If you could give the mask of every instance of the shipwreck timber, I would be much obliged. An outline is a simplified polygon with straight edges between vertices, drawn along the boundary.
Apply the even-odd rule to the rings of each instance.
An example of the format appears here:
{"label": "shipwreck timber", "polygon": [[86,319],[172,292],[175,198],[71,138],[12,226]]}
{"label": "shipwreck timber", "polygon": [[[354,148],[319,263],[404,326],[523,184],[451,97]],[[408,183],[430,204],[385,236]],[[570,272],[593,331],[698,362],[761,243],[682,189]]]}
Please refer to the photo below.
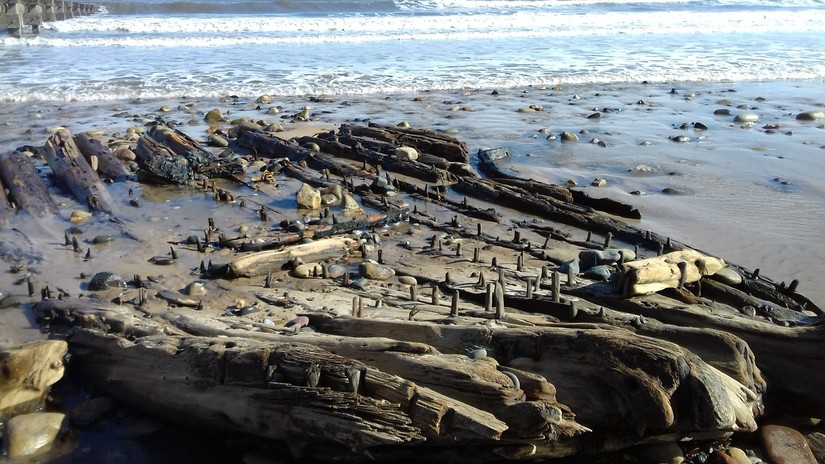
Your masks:
{"label": "shipwreck timber", "polygon": [[[638,215],[629,205],[589,199],[581,192],[511,176],[497,166],[495,153],[479,152],[484,178],[473,170],[465,143],[432,131],[375,126],[342,126],[339,130],[286,141],[248,122],[231,129],[233,152],[216,154],[176,129],[161,124],[140,137],[135,146],[140,181],[176,184],[215,201],[216,208],[239,208],[261,220],[254,231],[221,231],[210,217],[203,235],[171,242],[170,254],[149,258],[154,265],[174,266],[183,255],[202,258],[199,268],[185,270],[224,299],[207,298],[162,280],[147,281],[139,275],[110,289],[89,286],[90,297],[56,297],[44,288],[35,310],[41,325],[69,342],[73,364],[97,388],[156,417],[289,443],[293,455],[357,460],[422,458],[471,462],[499,459],[540,459],[615,451],[642,444],[688,440],[717,440],[756,430],[764,413],[782,411],[824,416],[825,356],[821,309],[795,289],[615,218]],[[48,141],[44,153],[64,192],[100,216],[128,216],[98,177],[131,183],[103,143],[60,131]],[[0,162],[0,178],[15,201],[2,216],[14,223],[14,211],[56,208],[40,184],[18,189],[15,169],[29,169],[31,161],[15,153],[19,163]],[[295,214],[272,207],[276,175],[300,181],[307,209]],[[247,299],[226,307],[233,288],[244,289]],[[235,189],[216,187],[216,179],[233,183]]]}

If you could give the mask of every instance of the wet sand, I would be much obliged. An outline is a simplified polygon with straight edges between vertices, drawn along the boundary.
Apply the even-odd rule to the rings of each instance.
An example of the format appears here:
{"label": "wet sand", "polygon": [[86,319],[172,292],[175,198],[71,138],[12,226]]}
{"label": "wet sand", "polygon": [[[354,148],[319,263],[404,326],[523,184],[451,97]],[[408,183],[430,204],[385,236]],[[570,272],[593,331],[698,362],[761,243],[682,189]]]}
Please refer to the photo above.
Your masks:
{"label": "wet sand", "polygon": [[[4,104],[0,148],[4,153],[24,145],[42,145],[57,125],[76,131],[101,131],[105,140],[123,140],[129,127],[145,125],[159,117],[180,123],[179,129],[205,144],[208,127],[202,115],[216,107],[230,119],[243,117],[283,124],[285,137],[332,128],[342,123],[409,123],[412,127],[442,130],[469,144],[471,154],[482,148],[505,146],[513,151],[512,170],[522,176],[560,184],[573,181],[592,196],[611,197],[638,207],[643,215],[638,225],[748,268],[755,268],[776,281],[800,280],[799,291],[816,302],[825,302],[825,289],[820,284],[824,267],[819,233],[825,226],[825,192],[816,176],[825,170],[825,121],[799,122],[795,114],[824,108],[825,102],[816,99],[817,82],[597,86],[430,92],[416,95],[277,98],[268,104],[255,103],[255,97],[200,101],[183,98],[154,101]],[[26,295],[25,273],[29,273],[39,290],[44,284],[72,295],[83,293],[89,276],[102,269],[125,276],[163,274],[179,289],[191,281],[202,257],[184,255],[173,267],[148,264],[149,258],[169,252],[169,243],[202,233],[209,217],[219,218],[218,228],[235,231],[242,225],[261,226],[250,209],[216,205],[207,193],[180,187],[142,188],[138,184],[116,183],[108,186],[120,209],[121,225],[97,218],[82,226],[82,254],[62,245],[70,213],[81,205],[55,190],[61,206],[60,216],[44,222],[18,216],[3,233],[4,246],[33,257],[23,274],[0,273],[0,291],[34,301]],[[0,310],[0,342],[24,340],[40,336],[23,307]],[[227,186],[238,196],[261,199],[289,218],[296,215],[294,195],[298,182],[280,178],[281,187],[264,197],[240,186]],[[116,241],[100,246],[89,242],[99,234],[116,234]],[[309,107],[312,122],[289,122],[303,107]],[[563,130],[578,134],[579,142],[563,144],[558,137]],[[755,123],[735,122],[736,114],[757,114]],[[132,188],[141,207],[129,207],[128,189]],[[591,187],[593,178],[606,179],[605,187]],[[213,259],[222,260],[226,251],[217,251]],[[713,114],[727,108],[729,115]],[[267,109],[281,107],[276,115]],[[93,259],[83,259],[88,249]]]}

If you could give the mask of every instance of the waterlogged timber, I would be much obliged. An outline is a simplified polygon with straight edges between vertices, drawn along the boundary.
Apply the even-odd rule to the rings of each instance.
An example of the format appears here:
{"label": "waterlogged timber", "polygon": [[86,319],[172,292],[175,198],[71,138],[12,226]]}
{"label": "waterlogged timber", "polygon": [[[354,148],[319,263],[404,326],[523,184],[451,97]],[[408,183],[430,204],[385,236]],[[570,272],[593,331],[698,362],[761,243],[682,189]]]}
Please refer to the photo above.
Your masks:
{"label": "waterlogged timber", "polygon": [[38,33],[43,23],[66,20],[76,17],[95,14],[99,9],[99,5],[94,3],[71,2],[58,0],[4,0],[0,5],[0,28],[6,28],[11,35],[20,36],[28,32]]}
{"label": "waterlogged timber", "polygon": [[[80,294],[33,283],[50,281],[49,269],[39,269],[29,285],[37,320],[49,332],[68,341],[72,357],[68,367],[97,390],[165,421],[238,433],[286,444],[292,456],[352,460],[430,459],[459,462],[511,459],[540,459],[609,453],[640,445],[708,440],[718,443],[756,431],[767,412],[825,416],[821,392],[825,384],[825,341],[820,307],[789,286],[616,218],[634,209],[616,202],[592,202],[578,190],[503,173],[494,150],[469,153],[461,140],[429,130],[350,124],[289,139],[250,121],[213,124],[226,146],[206,147],[171,124],[160,121],[129,143],[137,157],[123,177],[104,173],[99,160],[113,160],[108,146],[59,129],[46,143],[44,154],[16,152],[29,163],[0,163],[0,177],[14,198],[14,167],[51,164],[55,176],[48,190],[25,189],[54,203],[78,205],[76,225],[66,224],[65,243],[42,253],[68,252],[85,266]],[[137,192],[169,188],[208,209],[169,209],[170,221],[150,234],[138,226],[148,216]],[[59,173],[83,163],[89,168],[69,183]],[[14,201],[13,208],[33,213],[34,202]],[[118,236],[97,232],[116,220]],[[475,160],[488,178],[474,172]],[[21,218],[7,213],[11,226]],[[5,263],[21,273],[19,262]],[[85,255],[78,242],[91,244]]]}

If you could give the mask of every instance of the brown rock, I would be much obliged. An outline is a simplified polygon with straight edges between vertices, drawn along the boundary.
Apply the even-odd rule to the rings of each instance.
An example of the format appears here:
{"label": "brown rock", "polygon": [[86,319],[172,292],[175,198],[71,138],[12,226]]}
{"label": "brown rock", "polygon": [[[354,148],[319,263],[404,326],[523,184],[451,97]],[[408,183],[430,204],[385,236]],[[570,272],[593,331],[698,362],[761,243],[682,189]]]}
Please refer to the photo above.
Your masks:
{"label": "brown rock", "polygon": [[734,459],[734,464],[751,464],[751,460],[743,450],[739,448],[735,447],[731,447],[726,451],[729,456]]}
{"label": "brown rock", "polygon": [[786,426],[769,424],[760,426],[759,430],[764,449],[773,464],[818,464],[804,436],[796,430]]}
{"label": "brown rock", "polygon": [[208,123],[213,124],[219,122],[223,119],[223,115],[219,109],[215,108],[206,113],[204,117],[204,121]]}
{"label": "brown rock", "polygon": [[58,452],[62,444],[57,440],[65,427],[66,415],[59,413],[33,413],[17,416],[7,421],[4,440],[9,459],[13,461],[30,461],[56,457],[55,454],[64,454]]}
{"label": "brown rock", "polygon": [[40,407],[50,386],[62,378],[64,371],[63,359],[67,352],[67,345],[65,341],[51,340],[33,342],[0,351],[0,409],[0,421],[19,413],[32,411]]}

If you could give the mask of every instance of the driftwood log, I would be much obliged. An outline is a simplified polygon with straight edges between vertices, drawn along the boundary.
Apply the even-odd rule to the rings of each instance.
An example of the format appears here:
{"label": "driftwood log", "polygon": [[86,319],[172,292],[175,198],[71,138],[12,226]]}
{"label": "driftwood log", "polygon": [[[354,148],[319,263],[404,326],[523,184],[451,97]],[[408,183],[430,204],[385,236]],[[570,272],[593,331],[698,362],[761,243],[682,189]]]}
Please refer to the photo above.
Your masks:
{"label": "driftwood log", "polygon": [[80,202],[88,206],[90,210],[108,213],[113,213],[113,203],[109,194],[99,177],[86,160],[75,143],[70,133],[64,129],[59,129],[47,140],[45,153],[46,159],[55,175],[63,186]]}
{"label": "driftwood log", "polygon": [[74,136],[74,140],[79,149],[91,166],[96,167],[96,171],[102,175],[114,181],[120,180],[129,176],[129,174],[125,167],[120,161],[100,140],[92,137],[85,133],[79,133]]}
{"label": "driftwood log", "polygon": [[36,217],[45,217],[54,215],[58,210],[57,205],[48,193],[48,189],[43,181],[34,165],[29,157],[18,151],[0,157],[0,179],[3,185],[8,191],[9,199],[22,210]]}

